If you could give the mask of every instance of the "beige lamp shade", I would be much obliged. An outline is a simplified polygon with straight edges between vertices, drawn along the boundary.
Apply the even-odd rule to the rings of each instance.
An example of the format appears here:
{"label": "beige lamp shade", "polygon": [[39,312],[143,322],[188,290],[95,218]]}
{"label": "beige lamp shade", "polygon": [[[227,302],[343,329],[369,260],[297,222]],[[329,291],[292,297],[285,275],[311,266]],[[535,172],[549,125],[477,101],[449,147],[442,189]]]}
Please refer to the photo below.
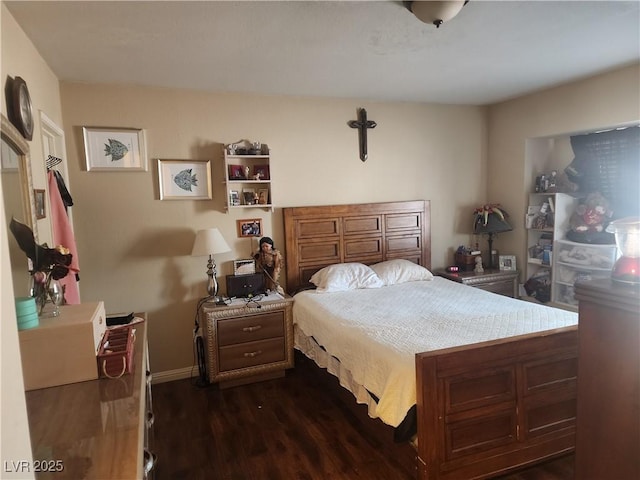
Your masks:
{"label": "beige lamp shade", "polygon": [[225,253],[231,251],[231,250],[227,243],[220,232],[217,228],[202,229],[198,231],[194,242],[191,255],[194,256],[207,256],[215,254]]}

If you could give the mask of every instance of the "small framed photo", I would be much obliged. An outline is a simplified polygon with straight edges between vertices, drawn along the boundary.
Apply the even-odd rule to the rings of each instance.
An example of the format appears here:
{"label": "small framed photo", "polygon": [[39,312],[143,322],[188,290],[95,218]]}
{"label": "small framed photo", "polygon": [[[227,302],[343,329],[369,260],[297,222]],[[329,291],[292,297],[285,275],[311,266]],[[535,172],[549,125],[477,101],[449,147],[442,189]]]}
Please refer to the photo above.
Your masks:
{"label": "small framed photo", "polygon": [[269,166],[268,164],[266,165],[258,165],[254,166],[253,175],[255,179],[258,175],[258,180],[270,180],[270,175]]}
{"label": "small framed photo", "polygon": [[513,255],[499,255],[499,269],[505,271],[516,271],[516,257]]}
{"label": "small framed photo", "polygon": [[161,200],[212,200],[211,164],[210,160],[199,161],[193,160],[166,160],[158,159],[158,173],[160,197]]}
{"label": "small framed photo", "polygon": [[262,227],[262,219],[242,219],[237,221],[237,225],[238,237],[244,238],[245,237],[257,237],[262,236],[263,232]]}
{"label": "small framed photo", "polygon": [[229,172],[228,171],[229,176],[229,180],[244,180],[245,178],[244,173],[244,169],[242,165],[230,165],[228,166]]}
{"label": "small framed photo", "polygon": [[35,210],[36,218],[38,219],[42,219],[46,218],[46,211],[45,190],[43,189],[34,189]]}
{"label": "small framed photo", "polygon": [[258,189],[257,194],[258,192],[258,204],[264,205],[269,204],[269,191],[268,187],[263,189]]}
{"label": "small framed photo", "polygon": [[229,194],[229,204],[232,206],[237,206],[241,204],[240,202],[240,198],[239,193],[237,190],[231,190]]}
{"label": "small framed photo", "polygon": [[83,133],[87,171],[147,171],[147,156],[145,134],[143,129],[124,128],[83,127]]}
{"label": "small framed photo", "polygon": [[256,204],[256,193],[254,189],[252,188],[244,188],[243,191],[243,204],[246,205],[251,205]]}
{"label": "small framed photo", "polygon": [[240,259],[238,260],[234,260],[234,275],[238,275],[253,274],[255,273],[255,259]]}

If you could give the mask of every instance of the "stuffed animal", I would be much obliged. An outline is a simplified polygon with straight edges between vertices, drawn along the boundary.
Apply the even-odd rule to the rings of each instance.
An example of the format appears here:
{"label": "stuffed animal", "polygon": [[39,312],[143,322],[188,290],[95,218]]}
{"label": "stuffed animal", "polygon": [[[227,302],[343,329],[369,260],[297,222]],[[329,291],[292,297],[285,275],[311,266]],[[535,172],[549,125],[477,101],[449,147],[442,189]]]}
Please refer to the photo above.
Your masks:
{"label": "stuffed animal", "polygon": [[587,197],[581,200],[570,220],[571,230],[577,233],[596,232],[603,232],[609,221],[613,213],[610,209],[607,199],[598,192],[587,194]]}

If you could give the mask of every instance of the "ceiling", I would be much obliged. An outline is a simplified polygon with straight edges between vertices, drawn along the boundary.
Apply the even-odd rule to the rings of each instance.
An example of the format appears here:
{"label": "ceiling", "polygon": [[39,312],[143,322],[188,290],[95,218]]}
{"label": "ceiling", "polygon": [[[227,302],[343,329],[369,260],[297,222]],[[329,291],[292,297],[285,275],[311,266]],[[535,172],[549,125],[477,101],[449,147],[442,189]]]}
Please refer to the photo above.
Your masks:
{"label": "ceiling", "polygon": [[421,22],[399,1],[257,1],[112,1],[3,1],[59,79],[65,81],[171,87],[221,92],[354,98],[375,100],[487,105],[638,62],[640,58],[640,1],[470,1],[454,19],[438,28]]}

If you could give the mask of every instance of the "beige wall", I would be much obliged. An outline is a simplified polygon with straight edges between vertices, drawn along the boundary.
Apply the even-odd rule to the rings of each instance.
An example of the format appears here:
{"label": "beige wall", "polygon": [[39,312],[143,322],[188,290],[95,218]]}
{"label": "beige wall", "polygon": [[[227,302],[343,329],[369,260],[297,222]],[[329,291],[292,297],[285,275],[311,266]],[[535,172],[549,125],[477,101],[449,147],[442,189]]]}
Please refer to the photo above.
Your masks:
{"label": "beige wall", "polygon": [[[484,200],[486,147],[485,112],[483,108],[371,102],[332,99],[294,98],[208,93],[167,89],[63,83],[61,88],[70,177],[73,187],[75,228],[80,260],[83,301],[104,300],[108,311],[146,311],[149,315],[149,333],[152,368],[159,372],[189,367],[192,363],[191,337],[197,299],[205,295],[205,258],[189,257],[196,230],[217,226],[234,251],[216,257],[221,285],[224,290],[224,275],[232,273],[232,259],[248,257],[256,248],[256,242],[236,237],[236,219],[262,217],[266,234],[273,237],[278,247],[283,248],[282,206],[422,199],[431,199],[433,214],[433,267],[441,267],[451,262],[453,247],[469,243],[471,207]],[[273,199],[277,207],[274,213],[258,209],[224,212],[225,202],[223,144],[245,139],[267,143],[272,151],[271,167]],[[81,126],[137,127],[146,129],[150,167],[148,172],[86,172]],[[156,159],[212,159],[214,200],[210,201],[159,201]],[[357,132],[346,125],[348,120],[355,118],[357,107],[365,107],[378,126],[369,133],[369,159],[364,163],[359,160]]]}
{"label": "beige wall", "polygon": [[[499,237],[504,250],[517,254],[521,272],[524,267],[523,262],[526,257],[526,236],[523,213],[526,209],[528,194],[532,191],[535,175],[549,171],[552,165],[562,165],[561,155],[565,158],[565,166],[573,159],[566,137],[571,134],[588,132],[618,126],[637,124],[640,120],[640,65],[637,64],[605,74],[540,92],[489,107],[488,138],[489,151],[488,170],[488,199],[499,201],[514,214],[514,231]],[[562,137],[555,140],[555,149],[551,151],[549,156],[527,157],[525,151],[526,141],[544,137]]]}
{"label": "beige wall", "polygon": [[[7,217],[13,212],[5,212],[3,207],[0,213],[0,352],[0,460],[2,467],[2,478],[35,478],[32,471],[17,472],[13,465],[17,465],[19,461],[26,461],[32,466],[32,458],[19,348],[17,325],[14,303],[14,290],[10,275],[7,228]],[[0,46],[1,50],[0,77],[2,81],[3,93],[7,76],[22,76],[28,84],[35,112],[42,109],[54,118],[61,120],[60,99],[57,80],[3,4],[0,7]],[[35,165],[40,165],[33,171],[35,188],[45,188],[45,172],[39,140],[34,135],[34,139],[30,144]],[[43,241],[50,237],[50,228],[46,222],[40,220]],[[6,116],[6,97],[2,94],[2,114]],[[39,115],[36,115],[36,132],[39,127]],[[3,193],[0,181],[0,199]]]}

